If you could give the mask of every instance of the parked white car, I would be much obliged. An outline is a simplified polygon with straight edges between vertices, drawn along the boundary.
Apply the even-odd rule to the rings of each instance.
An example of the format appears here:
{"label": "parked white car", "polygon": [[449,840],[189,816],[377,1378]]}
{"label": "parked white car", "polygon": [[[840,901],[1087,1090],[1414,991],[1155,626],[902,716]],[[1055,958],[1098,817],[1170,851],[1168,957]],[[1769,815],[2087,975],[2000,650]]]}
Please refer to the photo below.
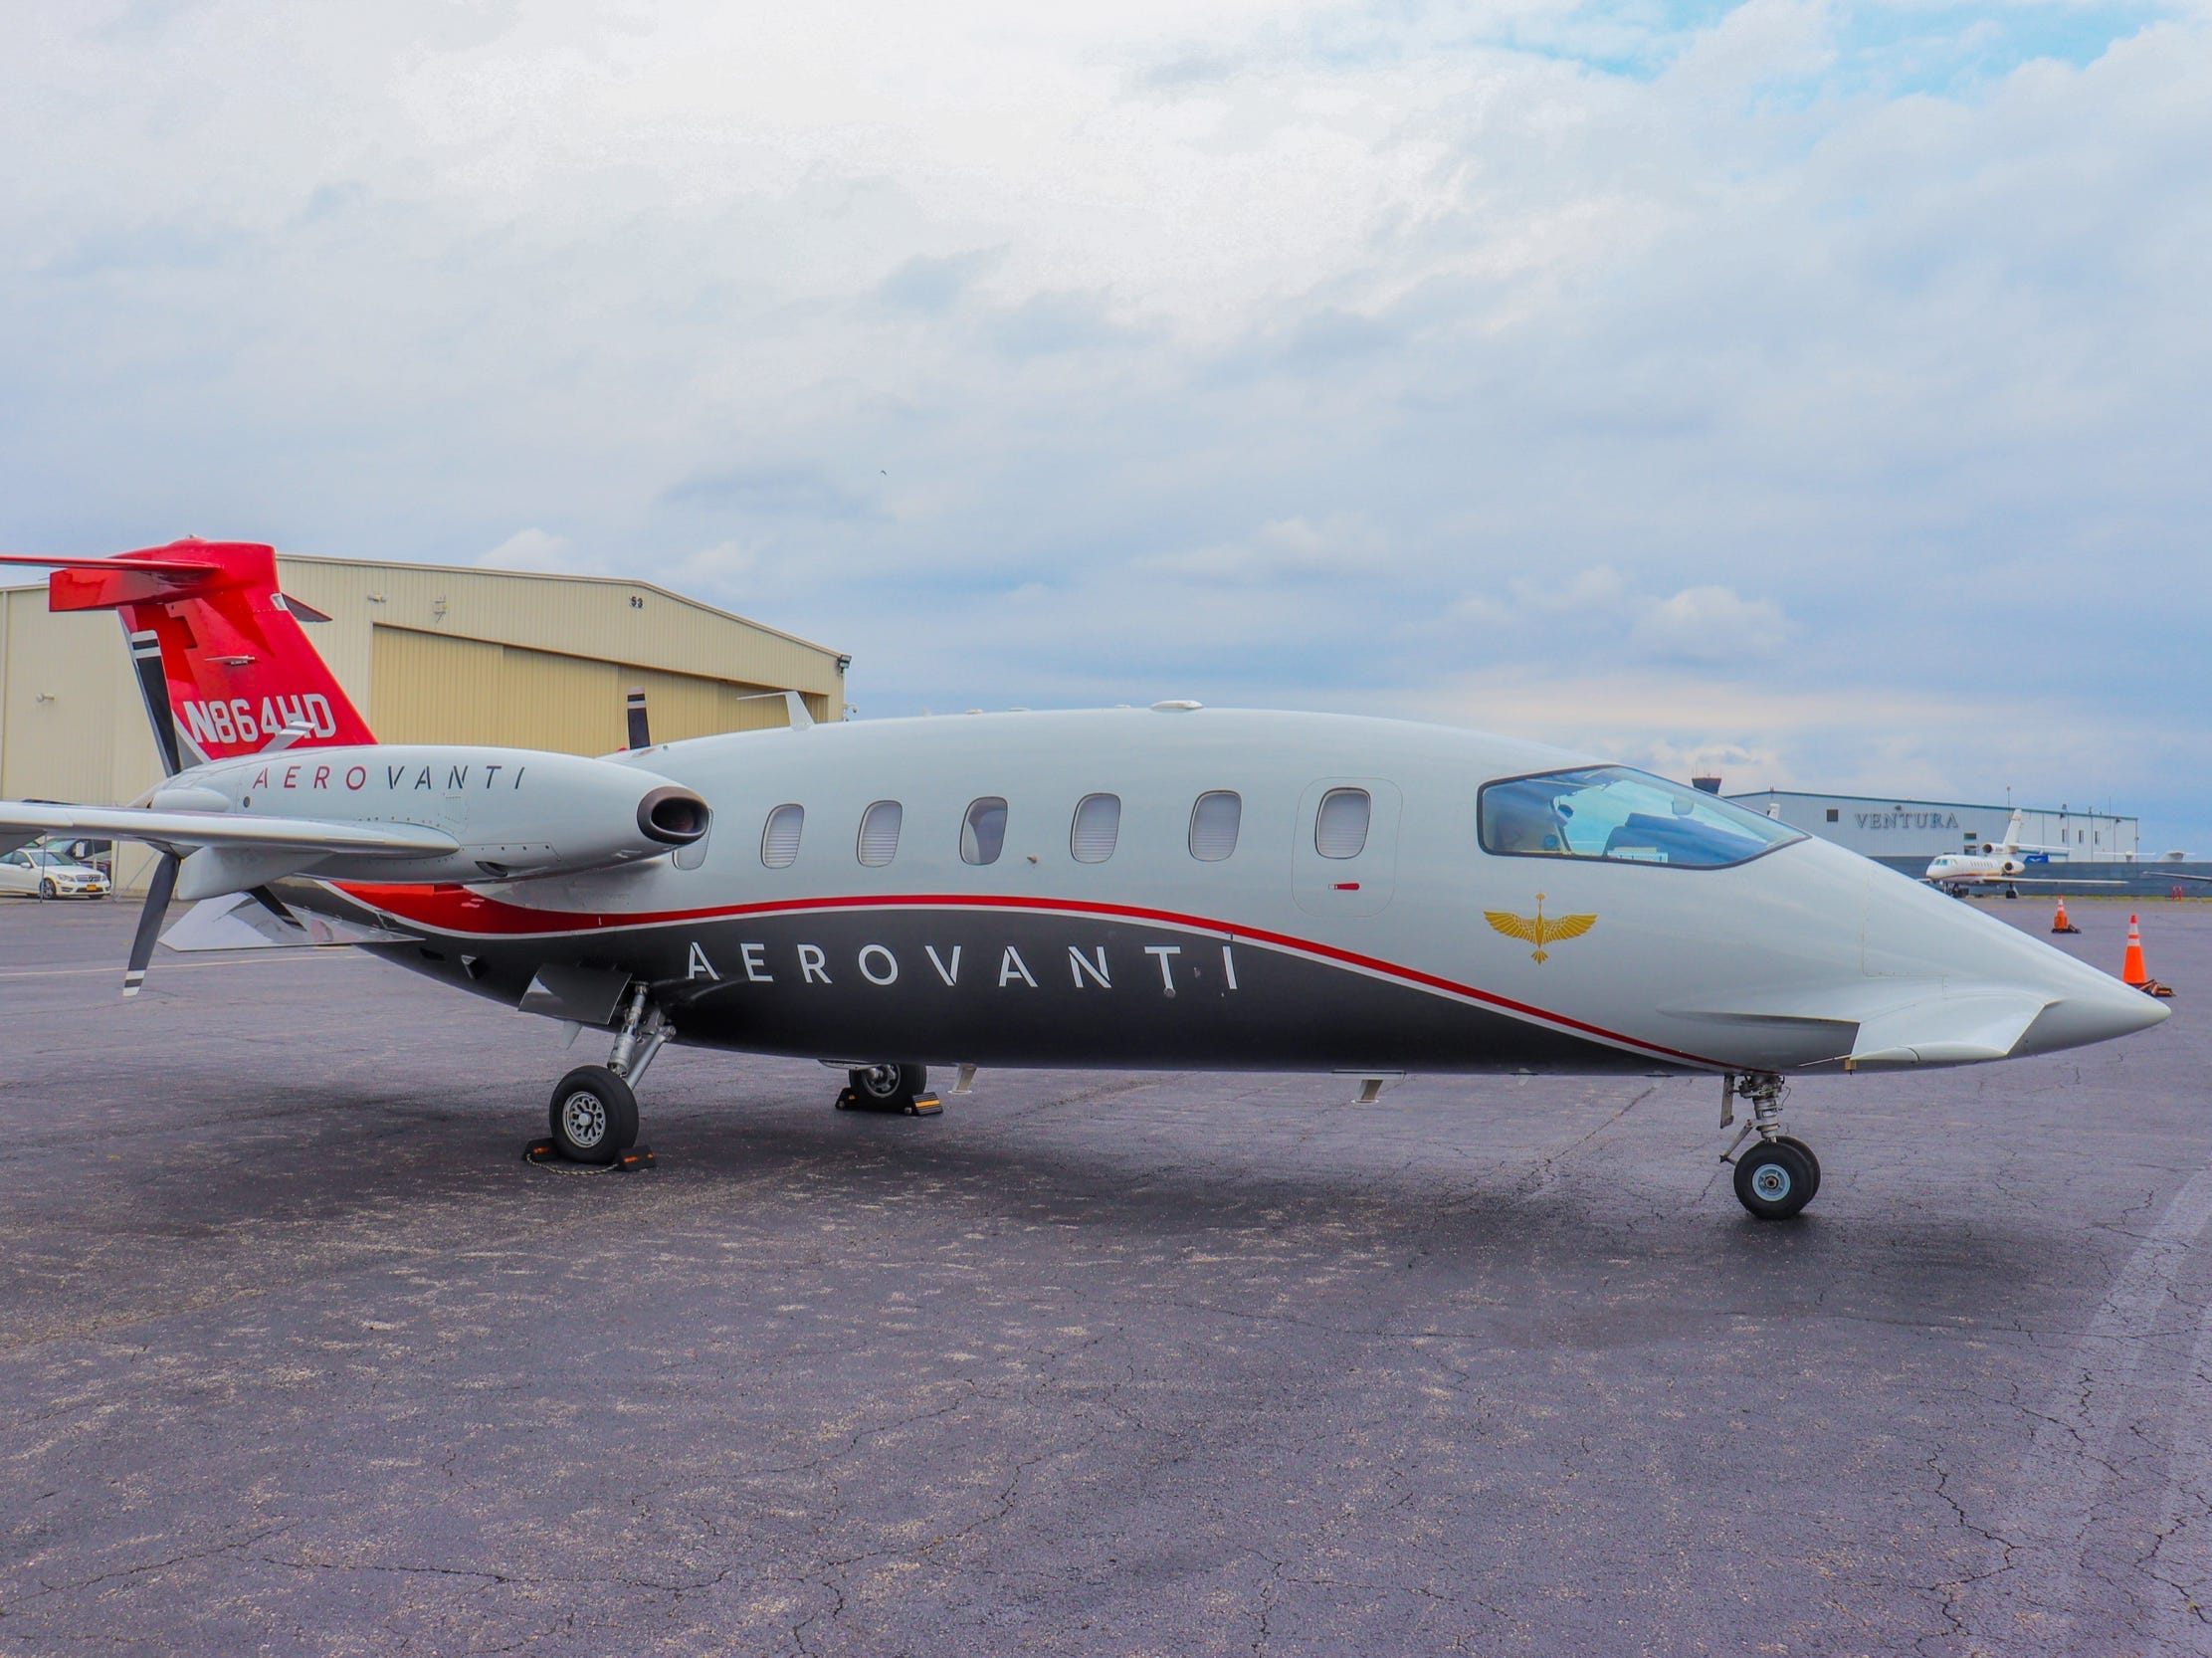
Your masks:
{"label": "parked white car", "polygon": [[97,868],[74,862],[43,848],[27,847],[0,855],[0,895],[51,898],[100,898],[109,894],[109,878]]}

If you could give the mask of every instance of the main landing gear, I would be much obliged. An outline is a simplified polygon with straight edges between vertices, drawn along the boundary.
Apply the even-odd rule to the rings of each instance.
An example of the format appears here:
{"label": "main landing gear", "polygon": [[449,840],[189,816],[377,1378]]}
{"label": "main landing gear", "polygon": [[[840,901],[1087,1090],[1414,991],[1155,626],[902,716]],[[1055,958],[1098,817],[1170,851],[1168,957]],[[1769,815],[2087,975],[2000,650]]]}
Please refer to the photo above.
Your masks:
{"label": "main landing gear", "polygon": [[533,1141],[524,1153],[531,1161],[549,1161],[556,1157],[575,1162],[633,1169],[654,1167],[653,1151],[637,1144],[640,1123],[635,1087],[656,1055],[675,1032],[662,1010],[651,1003],[648,987],[641,983],[632,986],[607,1065],[578,1066],[563,1077],[552,1093],[548,1110],[550,1139]]}
{"label": "main landing gear", "polygon": [[[1722,1128],[1733,1123],[1733,1100],[1743,1099],[1752,1114],[1721,1158],[1734,1163],[1733,1185],[1738,1198],[1748,1212],[1759,1219],[1785,1219],[1798,1214],[1817,1193],[1822,1175],[1818,1158],[1807,1143],[1781,1132],[1786,1084],[1772,1074],[1731,1074],[1724,1079]],[[1756,1135],[1752,1147],[1736,1156],[1736,1147]]]}
{"label": "main landing gear", "polygon": [[926,1089],[926,1070],[922,1065],[882,1063],[849,1070],[849,1086],[840,1092],[836,1101],[837,1109],[903,1113],[915,1116],[935,1115],[943,1111],[940,1099]]}

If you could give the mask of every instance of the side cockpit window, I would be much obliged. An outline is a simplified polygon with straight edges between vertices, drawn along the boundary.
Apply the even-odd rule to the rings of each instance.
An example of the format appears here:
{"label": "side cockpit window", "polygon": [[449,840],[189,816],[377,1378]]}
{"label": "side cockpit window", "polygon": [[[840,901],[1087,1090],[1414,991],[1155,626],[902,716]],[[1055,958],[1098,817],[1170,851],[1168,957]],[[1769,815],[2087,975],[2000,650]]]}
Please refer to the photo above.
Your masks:
{"label": "side cockpit window", "polygon": [[1620,766],[1594,766],[1486,783],[1479,796],[1480,839],[1484,850],[1495,854],[1584,858],[1705,868],[1737,865],[1805,836],[1785,825],[1689,786]]}

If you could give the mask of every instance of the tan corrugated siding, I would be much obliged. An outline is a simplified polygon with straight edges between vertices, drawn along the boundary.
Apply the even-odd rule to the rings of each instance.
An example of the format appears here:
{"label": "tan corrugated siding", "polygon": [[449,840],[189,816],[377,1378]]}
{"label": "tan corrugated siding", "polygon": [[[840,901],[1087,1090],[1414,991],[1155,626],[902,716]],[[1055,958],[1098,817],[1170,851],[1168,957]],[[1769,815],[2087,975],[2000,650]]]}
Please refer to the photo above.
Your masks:
{"label": "tan corrugated siding", "polygon": [[653,739],[657,741],[783,725],[788,719],[781,696],[752,694],[751,688],[630,664],[612,663],[380,625],[373,630],[374,705],[368,717],[381,741],[472,741],[590,754],[612,752],[626,741],[626,696],[633,687],[646,691]]}
{"label": "tan corrugated siding", "polygon": [[48,613],[44,587],[9,591],[4,597],[7,644],[0,683],[0,796],[107,804],[132,796],[159,776],[153,746],[129,673],[127,652],[120,629],[111,614]]}
{"label": "tan corrugated siding", "polygon": [[285,556],[279,564],[288,591],[337,619],[309,631],[350,693],[356,690],[349,669],[366,669],[370,624],[476,639],[567,655],[631,663],[697,677],[799,690],[822,700],[824,717],[840,717],[843,687],[837,653],[642,584],[471,569]]}

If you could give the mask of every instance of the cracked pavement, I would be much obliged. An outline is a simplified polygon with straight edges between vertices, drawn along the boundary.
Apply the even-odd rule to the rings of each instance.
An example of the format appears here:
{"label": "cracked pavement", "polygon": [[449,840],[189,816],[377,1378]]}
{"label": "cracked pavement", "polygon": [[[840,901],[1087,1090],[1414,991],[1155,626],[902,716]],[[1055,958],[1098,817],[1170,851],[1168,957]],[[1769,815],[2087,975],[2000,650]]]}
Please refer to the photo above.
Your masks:
{"label": "cracked pavement", "polygon": [[[339,951],[157,959],[144,998],[117,1001],[127,910],[0,905],[0,1653],[694,1654],[1986,1653],[2212,1653],[2212,908],[2157,905],[2144,914],[2152,971],[2181,987],[2169,1022],[2123,1043],[2005,1066],[1798,1082],[1788,1125],[1823,1156],[1823,1193],[1799,1223],[1752,1223],[1727,1190],[1714,1081],[1409,1080],[1361,1108],[1352,1079],[992,1072],[932,1121],[834,1112],[835,1075],[812,1065],[669,1049],[642,1089],[658,1173],[565,1178],[518,1161],[567,1055],[552,1028]],[[2116,969],[2127,911],[2087,902],[2066,948]],[[2048,913],[2026,901],[1986,908],[2040,933]]]}

